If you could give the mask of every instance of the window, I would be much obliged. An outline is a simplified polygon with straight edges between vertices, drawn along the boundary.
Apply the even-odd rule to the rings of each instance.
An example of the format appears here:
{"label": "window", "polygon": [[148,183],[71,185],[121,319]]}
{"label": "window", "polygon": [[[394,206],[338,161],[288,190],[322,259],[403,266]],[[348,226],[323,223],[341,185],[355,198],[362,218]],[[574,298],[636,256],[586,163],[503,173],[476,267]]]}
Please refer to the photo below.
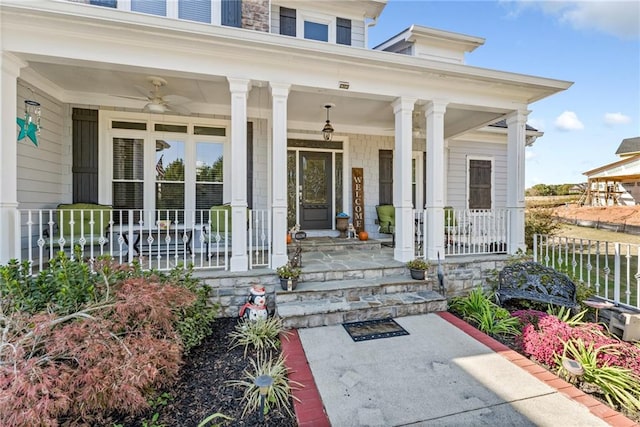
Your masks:
{"label": "window", "polygon": [[[144,206],[144,140],[132,138],[113,138],[113,162],[112,205],[114,209],[142,209]],[[124,216],[121,221],[127,222],[128,218]]]}
{"label": "window", "polygon": [[469,159],[468,164],[468,193],[469,209],[492,209],[492,160]]}
{"label": "window", "polygon": [[178,5],[178,18],[188,20],[206,23],[211,23],[211,0],[179,0]]}
{"label": "window", "polygon": [[196,209],[208,209],[212,206],[223,204],[223,144],[219,143],[201,142],[196,144]]}
{"label": "window", "polygon": [[156,140],[156,168],[155,201],[157,210],[170,210],[177,209],[182,210],[185,206],[185,158],[184,153],[185,145],[183,141],[171,140]]}
{"label": "window", "polygon": [[167,5],[166,0],[131,0],[131,11],[162,16],[167,16]]}
{"label": "window", "polygon": [[296,10],[282,7],[280,9],[280,34],[295,37],[296,35]]}
{"label": "window", "polygon": [[351,45],[351,20],[341,18],[337,18],[337,26],[336,43],[346,45]]}
{"label": "window", "polygon": [[323,24],[309,21],[304,21],[304,38],[306,39],[322,41],[327,42],[328,40],[329,28],[327,24]]}

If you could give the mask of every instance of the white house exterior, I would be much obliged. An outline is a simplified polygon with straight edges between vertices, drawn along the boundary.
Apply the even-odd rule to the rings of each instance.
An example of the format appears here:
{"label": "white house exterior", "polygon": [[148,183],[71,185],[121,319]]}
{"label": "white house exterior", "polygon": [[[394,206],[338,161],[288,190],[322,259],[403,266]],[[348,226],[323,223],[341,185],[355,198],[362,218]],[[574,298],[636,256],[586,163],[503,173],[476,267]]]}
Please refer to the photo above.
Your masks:
{"label": "white house exterior", "polygon": [[[524,247],[524,147],[542,134],[525,127],[530,104],[571,87],[570,82],[468,66],[463,56],[484,44],[484,39],[416,26],[409,28],[374,49],[367,49],[367,33],[385,7],[386,1],[215,0],[190,5],[183,1],[89,0],[1,0],[0,5],[0,121],[0,264],[14,258],[34,260],[47,254],[43,231],[54,221],[55,209],[61,203],[89,202],[112,206],[117,211],[140,210],[140,218],[158,218],[157,209],[181,211],[180,219],[192,232],[194,250],[187,255],[201,267],[211,266],[208,252],[202,263],[208,206],[230,203],[229,260],[222,267],[241,272],[260,264],[274,268],[287,262],[286,232],[294,223],[313,234],[335,233],[335,214],[343,210],[354,218],[352,175],[361,168],[363,180],[364,228],[372,238],[379,237],[375,205],[391,203],[395,206],[395,260],[412,260],[419,245],[428,259],[455,254],[447,243],[444,208],[450,206],[463,217],[482,211],[475,228],[510,253]],[[16,119],[24,116],[25,99],[41,103],[41,128],[37,147],[26,138],[17,141]],[[133,228],[120,226],[121,233],[98,247],[101,253],[134,238]],[[320,133],[327,118],[326,104],[335,133],[328,143]],[[258,263],[250,253],[258,240],[268,258]],[[178,163],[183,167],[178,179],[165,180],[165,174]],[[140,99],[141,92],[149,94],[156,82],[161,100]],[[214,171],[220,155],[224,159],[221,173],[204,176],[205,166]],[[161,207],[160,199],[171,191],[174,196]],[[505,230],[488,232],[498,222]],[[129,249],[127,260],[136,254]]]}

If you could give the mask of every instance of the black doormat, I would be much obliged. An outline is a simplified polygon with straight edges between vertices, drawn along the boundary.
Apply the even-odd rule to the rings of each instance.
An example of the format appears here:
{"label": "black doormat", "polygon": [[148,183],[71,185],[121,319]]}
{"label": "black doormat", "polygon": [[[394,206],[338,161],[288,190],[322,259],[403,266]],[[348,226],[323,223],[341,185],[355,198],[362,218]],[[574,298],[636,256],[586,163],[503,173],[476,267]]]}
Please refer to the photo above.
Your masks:
{"label": "black doormat", "polygon": [[378,319],[345,323],[342,324],[351,337],[356,342],[391,337],[406,335],[410,334],[399,325],[391,318],[386,318],[384,319]]}

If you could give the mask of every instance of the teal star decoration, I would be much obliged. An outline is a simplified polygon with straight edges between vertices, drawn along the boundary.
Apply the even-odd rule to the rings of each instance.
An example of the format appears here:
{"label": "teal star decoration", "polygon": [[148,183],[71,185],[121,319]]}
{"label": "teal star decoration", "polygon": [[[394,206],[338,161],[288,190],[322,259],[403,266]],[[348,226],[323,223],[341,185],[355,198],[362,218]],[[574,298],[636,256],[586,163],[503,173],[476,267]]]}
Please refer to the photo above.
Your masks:
{"label": "teal star decoration", "polygon": [[38,146],[37,135],[37,126],[32,123],[27,123],[23,118],[17,118],[17,124],[20,126],[20,130],[17,139],[19,141],[27,137],[33,142],[35,146]]}

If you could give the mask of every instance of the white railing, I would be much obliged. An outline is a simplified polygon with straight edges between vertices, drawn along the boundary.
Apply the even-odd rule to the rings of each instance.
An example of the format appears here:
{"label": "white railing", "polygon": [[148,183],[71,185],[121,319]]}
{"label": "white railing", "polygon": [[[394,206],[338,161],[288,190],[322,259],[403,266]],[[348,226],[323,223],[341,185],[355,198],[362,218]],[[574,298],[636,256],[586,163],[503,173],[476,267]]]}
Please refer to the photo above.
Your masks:
{"label": "white railing", "polygon": [[445,255],[461,255],[507,253],[507,241],[509,226],[509,209],[474,210],[446,208],[444,217],[445,237]]}
{"label": "white railing", "polygon": [[[131,263],[135,260],[145,269],[169,270],[179,265],[192,265],[196,269],[228,269],[232,249],[231,220],[229,211],[189,210],[113,210],[107,207],[96,209],[62,209],[20,210],[21,259],[30,261],[32,270],[42,270],[59,251],[63,251],[73,258],[78,256],[91,261],[101,256],[109,256],[120,263]],[[264,210],[250,210],[248,214],[246,250],[249,257],[249,268],[269,266],[271,241],[271,213]]]}
{"label": "white railing", "polygon": [[591,240],[578,238],[541,235],[534,235],[533,254],[534,260],[569,275],[575,282],[583,284],[594,291],[597,296],[618,305],[623,305],[637,309],[640,308],[640,244],[634,244]]}

